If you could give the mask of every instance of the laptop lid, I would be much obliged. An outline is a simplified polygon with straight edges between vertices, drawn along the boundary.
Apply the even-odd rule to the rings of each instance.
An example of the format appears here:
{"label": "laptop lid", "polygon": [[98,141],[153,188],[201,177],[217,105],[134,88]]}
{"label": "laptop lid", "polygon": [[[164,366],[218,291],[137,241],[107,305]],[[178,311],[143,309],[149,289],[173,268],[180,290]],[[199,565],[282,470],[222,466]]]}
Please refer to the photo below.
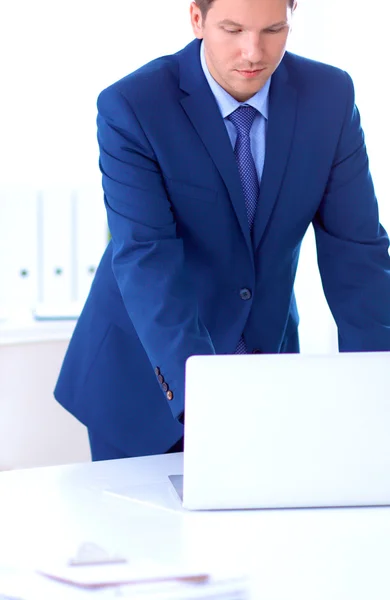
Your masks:
{"label": "laptop lid", "polygon": [[190,509],[279,508],[375,505],[390,505],[390,352],[376,353],[345,353],[326,356],[286,355],[237,355],[195,356],[187,359],[186,372],[183,507]]}

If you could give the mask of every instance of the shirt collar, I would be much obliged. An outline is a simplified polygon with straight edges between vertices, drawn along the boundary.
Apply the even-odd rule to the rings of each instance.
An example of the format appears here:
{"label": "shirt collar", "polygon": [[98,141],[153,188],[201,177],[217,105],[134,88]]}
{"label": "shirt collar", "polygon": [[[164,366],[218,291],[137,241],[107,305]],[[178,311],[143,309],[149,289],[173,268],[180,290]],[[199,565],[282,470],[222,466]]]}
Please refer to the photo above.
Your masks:
{"label": "shirt collar", "polygon": [[216,100],[223,118],[226,118],[240,106],[244,104],[252,106],[259,111],[264,118],[268,119],[269,87],[270,89],[271,78],[269,78],[265,85],[251,98],[244,103],[240,102],[235,99],[225,90],[220,86],[212,76],[207,65],[204,48],[204,43],[202,40],[200,53],[201,62],[204,73]]}

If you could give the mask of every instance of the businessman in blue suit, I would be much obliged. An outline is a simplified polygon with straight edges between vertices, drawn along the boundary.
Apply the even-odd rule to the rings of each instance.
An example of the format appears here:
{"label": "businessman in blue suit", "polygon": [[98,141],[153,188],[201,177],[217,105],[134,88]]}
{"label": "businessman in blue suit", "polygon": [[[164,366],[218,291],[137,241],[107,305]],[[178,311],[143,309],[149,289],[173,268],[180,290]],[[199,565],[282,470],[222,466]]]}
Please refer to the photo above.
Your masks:
{"label": "businessman in blue suit", "polygon": [[[381,225],[351,78],[344,71],[285,52],[295,7],[290,0],[198,0],[191,4],[191,20],[196,39],[177,54],[156,59],[103,91],[98,99],[98,136],[105,202],[112,239],[103,257],[65,358],[55,393],[57,400],[88,427],[93,460],[162,453],[182,449],[185,361],[190,355],[299,352],[297,311],[293,289],[302,238],[311,222],[315,229],[319,267],[326,297],[337,324],[340,351],[390,351],[390,265],[388,236]],[[222,417],[215,427],[223,427]]]}

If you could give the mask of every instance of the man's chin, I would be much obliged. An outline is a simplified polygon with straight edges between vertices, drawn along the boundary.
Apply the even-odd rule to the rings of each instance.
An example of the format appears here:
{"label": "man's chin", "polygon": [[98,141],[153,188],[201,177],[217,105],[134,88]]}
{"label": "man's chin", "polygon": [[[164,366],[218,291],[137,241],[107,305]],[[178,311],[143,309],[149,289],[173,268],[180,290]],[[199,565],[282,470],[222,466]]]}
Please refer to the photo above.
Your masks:
{"label": "man's chin", "polygon": [[262,78],[258,78],[258,79],[240,82],[234,86],[235,91],[239,94],[243,96],[247,96],[248,98],[254,95],[264,87],[266,80]]}

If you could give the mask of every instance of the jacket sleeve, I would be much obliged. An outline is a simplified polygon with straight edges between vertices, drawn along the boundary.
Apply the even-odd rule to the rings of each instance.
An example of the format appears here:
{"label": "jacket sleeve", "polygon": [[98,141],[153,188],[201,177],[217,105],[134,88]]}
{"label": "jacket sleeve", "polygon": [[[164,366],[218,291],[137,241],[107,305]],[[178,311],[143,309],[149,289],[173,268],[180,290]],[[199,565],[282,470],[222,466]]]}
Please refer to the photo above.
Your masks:
{"label": "jacket sleeve", "polygon": [[390,351],[390,272],[389,239],[379,221],[378,206],[370,171],[363,133],[358,110],[355,105],[354,87],[351,78],[345,72],[346,82],[344,93],[346,100],[345,117],[325,194],[313,223],[316,235],[318,262],[325,294],[338,328],[340,351]]}
{"label": "jacket sleeve", "polygon": [[183,241],[177,236],[175,221],[160,169],[151,146],[128,100],[117,89],[110,87],[100,94],[98,101],[98,139],[100,151],[100,166],[109,226],[113,245],[113,270],[129,316],[156,374],[164,378],[169,390],[162,391],[175,418],[181,418],[184,408],[184,387],[185,361],[190,355],[215,353],[208,331],[199,318],[197,297],[186,265]]}

